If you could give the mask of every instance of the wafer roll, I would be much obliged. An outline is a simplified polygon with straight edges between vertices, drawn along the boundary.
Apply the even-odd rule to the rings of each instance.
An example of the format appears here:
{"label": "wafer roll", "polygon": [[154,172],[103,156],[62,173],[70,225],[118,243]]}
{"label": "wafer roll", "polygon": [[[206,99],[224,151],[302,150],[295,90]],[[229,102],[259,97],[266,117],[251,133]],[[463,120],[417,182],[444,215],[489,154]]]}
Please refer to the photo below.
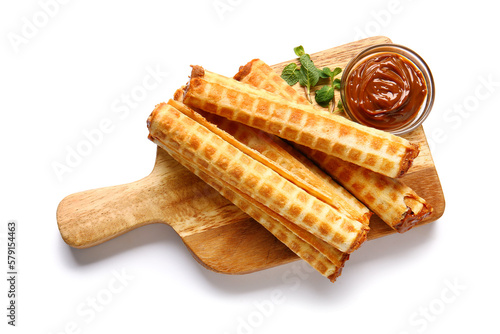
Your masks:
{"label": "wafer roll", "polygon": [[372,172],[361,167],[303,146],[297,147],[300,150],[314,161],[355,196],[364,203],[388,225],[395,230],[400,233],[406,232],[426,217],[431,214],[433,210],[431,206],[413,190],[397,179],[390,178],[380,174]]}
{"label": "wafer roll", "polygon": [[[326,174],[296,150],[275,136],[237,122],[231,121],[219,116],[201,111],[195,111],[178,101],[171,100],[167,103],[204,126],[248,155],[254,158],[272,169],[285,178],[351,218],[368,225],[372,213],[352,195],[336,183]],[[178,99],[178,91],[173,97]]]}
{"label": "wafer roll", "polygon": [[331,261],[319,251],[308,243],[303,240],[294,233],[271,216],[258,206],[255,201],[238,190],[218,178],[211,175],[200,166],[185,158],[166,142],[163,142],[151,137],[152,141],[167,151],[176,160],[215,189],[222,195],[232,202],[250,216],[261,224],[279,240],[324,276],[334,282],[341,273],[343,264],[348,256],[340,252],[337,260],[342,264],[338,265]]}
{"label": "wafer roll", "polygon": [[179,149],[190,159],[198,159],[204,168],[210,171],[214,170],[222,174],[225,181],[270,209],[345,253],[349,253],[356,249],[366,238],[366,234],[369,228],[361,223],[351,219],[282,177],[271,169],[245,154],[229,143],[206,128],[185,115],[170,105],[161,103],[153,112],[148,120],[148,124],[151,136],[161,141],[167,137],[176,143]]}
{"label": "wafer roll", "polygon": [[391,177],[398,177],[403,175],[411,165],[413,160],[418,154],[418,146],[404,139],[385,132],[364,126],[309,106],[290,102],[282,97],[237,81],[205,70],[199,66],[194,66],[184,98],[186,104],[262,130],[299,144],[318,150]]}
{"label": "wafer roll", "polygon": [[[355,196],[364,203],[387,224],[400,233],[408,230],[420,221],[432,213],[432,207],[409,187],[399,180],[387,177],[321,152],[302,146],[296,147],[314,161]],[[292,101],[305,104],[310,104],[304,97],[291,87],[269,66],[259,59],[255,59],[240,68],[239,72],[235,75],[235,79],[280,95]]]}

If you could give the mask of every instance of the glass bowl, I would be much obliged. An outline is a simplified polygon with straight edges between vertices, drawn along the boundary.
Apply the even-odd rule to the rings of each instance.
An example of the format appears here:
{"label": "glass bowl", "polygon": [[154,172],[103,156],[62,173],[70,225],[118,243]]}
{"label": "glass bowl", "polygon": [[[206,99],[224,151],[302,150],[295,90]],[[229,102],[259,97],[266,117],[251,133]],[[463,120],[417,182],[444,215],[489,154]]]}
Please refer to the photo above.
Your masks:
{"label": "glass bowl", "polygon": [[416,116],[411,119],[406,123],[397,126],[393,128],[384,127],[382,130],[389,132],[396,135],[401,135],[412,131],[421,125],[430,113],[434,102],[435,92],[433,77],[431,72],[424,60],[417,54],[409,48],[395,44],[380,44],[367,48],[361,52],[349,62],[343,72],[340,91],[342,103],[345,111],[350,119],[359,123],[373,127],[375,125],[367,124],[350,110],[346,98],[346,91],[347,81],[352,71],[361,63],[367,59],[372,57],[380,53],[393,53],[401,56],[412,63],[422,73],[427,89],[427,94]]}

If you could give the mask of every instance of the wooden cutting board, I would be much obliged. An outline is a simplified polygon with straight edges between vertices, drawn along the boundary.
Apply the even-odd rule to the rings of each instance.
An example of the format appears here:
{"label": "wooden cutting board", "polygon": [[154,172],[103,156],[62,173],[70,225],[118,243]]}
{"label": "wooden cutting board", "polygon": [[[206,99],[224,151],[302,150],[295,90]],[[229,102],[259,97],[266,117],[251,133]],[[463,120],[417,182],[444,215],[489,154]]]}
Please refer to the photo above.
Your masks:
{"label": "wooden cutting board", "polygon": [[[225,274],[240,274],[253,272],[297,260],[297,256],[260,225],[175,161],[163,149],[158,148],[155,165],[151,174],[140,180],[127,184],[85,191],[70,195],[62,200],[57,209],[57,220],[60,232],[65,242],[72,247],[85,248],[99,244],[141,226],[156,223],[168,224],[177,232],[196,260],[209,269]],[[421,144],[421,151],[413,166],[402,180],[430,203],[434,209],[434,213],[420,224],[425,224],[437,220],[444,213],[445,203],[441,186],[422,127],[403,137]],[[348,61],[363,49],[372,45],[391,42],[387,37],[373,37],[312,54],[311,58],[319,68],[328,67],[345,67]],[[395,233],[377,217],[373,216],[370,222],[369,240]],[[272,66],[279,74],[288,61]]]}

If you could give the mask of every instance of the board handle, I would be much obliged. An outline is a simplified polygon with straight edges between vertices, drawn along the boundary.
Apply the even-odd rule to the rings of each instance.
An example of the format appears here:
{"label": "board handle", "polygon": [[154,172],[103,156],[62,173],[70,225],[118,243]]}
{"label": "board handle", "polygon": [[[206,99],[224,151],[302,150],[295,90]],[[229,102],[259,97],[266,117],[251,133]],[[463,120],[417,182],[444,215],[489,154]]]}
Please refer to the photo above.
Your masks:
{"label": "board handle", "polygon": [[175,215],[177,199],[170,190],[179,187],[175,182],[183,173],[182,167],[162,150],[158,149],[154,168],[150,174],[142,179],[131,183],[84,191],[67,196],[59,204],[57,210],[57,223],[63,240],[69,245],[76,248],[86,248],[97,245],[125,233],[138,227],[154,223],[165,223],[171,225],[175,219],[183,219]]}
{"label": "board handle", "polygon": [[87,248],[101,243],[141,226],[161,221],[155,218],[155,210],[151,208],[151,204],[144,200],[147,190],[142,180],[127,184],[85,191],[66,196],[59,204],[57,210],[57,219],[59,230],[64,241],[69,245],[76,248]]}

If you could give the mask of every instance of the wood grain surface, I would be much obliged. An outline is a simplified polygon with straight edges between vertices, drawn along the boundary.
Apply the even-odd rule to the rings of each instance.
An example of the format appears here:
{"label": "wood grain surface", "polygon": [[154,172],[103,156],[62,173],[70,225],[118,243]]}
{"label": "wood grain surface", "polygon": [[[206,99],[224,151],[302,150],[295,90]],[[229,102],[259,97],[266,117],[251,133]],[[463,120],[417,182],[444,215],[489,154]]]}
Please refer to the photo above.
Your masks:
{"label": "wood grain surface", "polygon": [[[177,232],[196,260],[209,269],[225,274],[240,274],[253,272],[297,260],[299,258],[260,225],[179,164],[164,151],[158,147],[155,165],[150,175],[140,180],[127,184],[85,191],[67,196],[60,203],[57,209],[57,220],[61,236],[68,245],[78,248],[87,248],[101,243],[141,226],[154,223],[161,223],[169,225]],[[425,224],[435,221],[444,214],[445,202],[437,172],[435,168],[423,128],[419,128],[404,137],[412,141],[420,143],[421,151],[413,166],[402,180],[433,206],[434,212],[420,224]],[[348,61],[365,48],[372,45],[392,42],[386,37],[374,37],[311,54],[311,58],[319,68],[328,67],[345,67]],[[394,233],[394,231],[374,215],[370,222],[369,240]],[[280,73],[285,65],[294,60],[273,65],[273,69]]]}

